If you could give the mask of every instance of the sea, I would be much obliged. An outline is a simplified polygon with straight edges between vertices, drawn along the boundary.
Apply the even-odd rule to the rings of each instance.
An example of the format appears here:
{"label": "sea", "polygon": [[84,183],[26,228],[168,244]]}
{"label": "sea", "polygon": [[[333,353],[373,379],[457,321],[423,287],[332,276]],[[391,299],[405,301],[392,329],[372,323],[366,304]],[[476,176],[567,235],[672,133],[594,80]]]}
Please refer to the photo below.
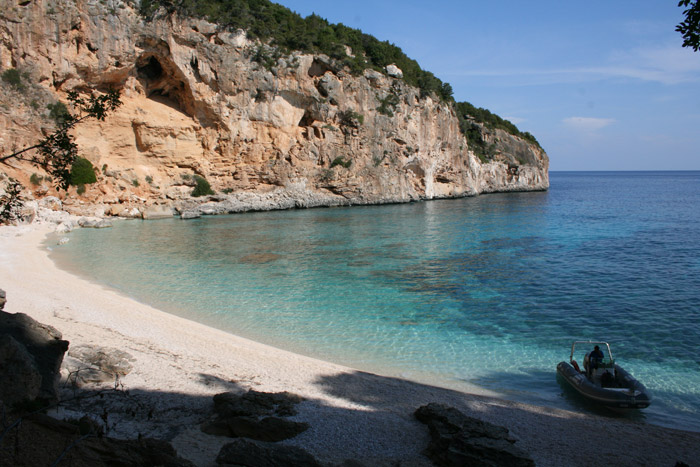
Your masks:
{"label": "sea", "polygon": [[[506,399],[612,417],[622,417],[685,430],[700,431],[700,171],[679,172],[550,172],[550,191],[494,194],[467,198],[403,204],[246,213],[189,220],[117,221],[111,229],[78,229],[66,235],[71,241],[58,247],[55,237],[46,241],[58,266],[159,309],[273,346],[371,372],[455,389],[484,391]],[[569,357],[574,340],[601,340],[610,343],[615,360],[649,388],[655,399],[648,409],[619,414],[591,405],[556,377],[556,364]],[[578,346],[576,358],[580,362],[588,346]]]}

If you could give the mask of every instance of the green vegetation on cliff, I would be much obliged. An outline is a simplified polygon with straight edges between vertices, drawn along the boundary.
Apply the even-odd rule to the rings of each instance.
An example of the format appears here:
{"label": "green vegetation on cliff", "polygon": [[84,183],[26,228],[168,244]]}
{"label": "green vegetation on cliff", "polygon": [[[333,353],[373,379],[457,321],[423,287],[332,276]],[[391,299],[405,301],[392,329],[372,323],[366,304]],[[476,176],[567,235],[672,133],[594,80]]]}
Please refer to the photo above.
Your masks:
{"label": "green vegetation on cliff", "polygon": [[[454,103],[452,86],[448,83],[444,83],[432,73],[422,69],[416,61],[406,56],[400,48],[387,41],[381,41],[373,36],[341,24],[332,24],[314,13],[305,18],[285,7],[267,0],[140,0],[140,13],[147,19],[152,19],[162,6],[167,13],[177,12],[182,15],[203,18],[232,30],[239,29],[245,30],[249,38],[262,40],[287,52],[296,50],[308,53],[325,54],[339,61],[356,75],[368,68],[383,72],[387,65],[394,64],[402,70],[404,81],[420,89],[422,96],[434,95],[446,102]],[[466,102],[456,103],[456,109],[460,119],[460,127],[470,143],[478,146],[482,136],[477,136],[469,122],[469,118],[490,128],[500,128],[514,135],[519,136],[539,146],[534,137],[527,132],[522,133],[510,122],[501,118],[485,109],[477,108]],[[381,101],[379,112],[389,116],[393,115],[393,101]],[[259,51],[255,59],[270,69],[273,64],[268,57],[261,57]]]}
{"label": "green vegetation on cliff", "polygon": [[[359,75],[365,68],[371,68],[381,71],[388,65],[393,63],[403,71],[406,82],[421,89],[424,95],[436,94],[444,100],[452,100],[452,88],[429,72],[421,69],[417,62],[406,56],[399,47],[386,41],[382,41],[357,29],[351,28],[341,24],[332,24],[314,13],[304,18],[285,7],[266,0],[141,0],[140,13],[147,18],[152,18],[161,6],[168,12],[177,12],[184,15],[203,18],[231,29],[244,29],[250,38],[269,40],[271,44],[288,51],[297,50],[304,52],[325,54],[340,61],[354,73]],[[346,45],[350,47],[352,56],[346,53]]]}
{"label": "green vegetation on cliff", "polygon": [[495,129],[500,129],[528,141],[537,146],[541,145],[528,131],[522,132],[514,125],[509,121],[502,118],[486,109],[479,107],[475,107],[468,102],[457,102],[455,105],[459,119],[459,127],[466,136],[468,130],[471,128],[470,119],[483,124],[488,128]]}

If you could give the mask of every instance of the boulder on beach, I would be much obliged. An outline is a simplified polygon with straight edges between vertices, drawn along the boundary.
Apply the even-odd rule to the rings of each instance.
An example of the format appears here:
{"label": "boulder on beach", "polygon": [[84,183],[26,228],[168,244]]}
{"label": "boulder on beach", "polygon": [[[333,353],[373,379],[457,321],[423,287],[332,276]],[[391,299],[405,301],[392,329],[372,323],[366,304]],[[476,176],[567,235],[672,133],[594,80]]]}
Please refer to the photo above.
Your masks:
{"label": "boulder on beach", "polygon": [[301,401],[301,397],[286,392],[280,393],[265,393],[251,390],[244,394],[226,393],[214,395],[214,417],[202,424],[201,429],[205,433],[221,436],[236,437],[244,437],[257,440],[274,442],[292,438],[308,429],[308,424],[289,420],[281,418],[297,414],[294,406]]}
{"label": "boulder on beach", "polygon": [[115,348],[89,345],[82,345],[71,348],[64,362],[63,367],[68,374],[66,378],[73,386],[81,387],[87,384],[113,382],[118,378],[127,374],[132,370],[134,358],[129,353]]}
{"label": "boulder on beach", "polygon": [[528,467],[535,465],[533,460],[525,452],[514,445],[515,439],[510,436],[507,428],[495,425],[466,415],[454,408],[441,404],[432,403],[421,407],[415,413],[416,418],[429,426],[431,440],[425,453],[435,465],[444,466],[460,466],[467,465],[490,466],[500,466],[504,465]]}

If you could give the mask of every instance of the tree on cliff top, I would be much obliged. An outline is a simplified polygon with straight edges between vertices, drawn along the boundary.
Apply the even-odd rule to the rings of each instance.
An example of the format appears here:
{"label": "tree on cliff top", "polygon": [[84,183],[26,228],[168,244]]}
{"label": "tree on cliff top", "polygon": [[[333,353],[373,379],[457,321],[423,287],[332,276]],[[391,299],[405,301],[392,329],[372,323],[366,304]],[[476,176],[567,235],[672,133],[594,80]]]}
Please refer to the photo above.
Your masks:
{"label": "tree on cliff top", "polygon": [[[107,115],[121,105],[119,91],[111,90],[105,94],[82,99],[76,91],[69,92],[67,98],[73,108],[73,112],[65,112],[56,130],[35,144],[16,151],[7,155],[0,156],[0,163],[5,163],[11,159],[26,161],[43,169],[52,176],[57,189],[67,189],[71,183],[71,173],[73,165],[76,161],[78,156],[77,146],[70,132],[76,125],[88,119],[93,118],[103,121]],[[17,201],[19,194],[16,181],[10,180],[13,188],[0,201],[0,213],[4,215],[0,222],[6,222],[11,221],[17,206]]]}
{"label": "tree on cliff top", "polygon": [[678,4],[679,7],[689,7],[682,12],[685,16],[685,20],[676,26],[676,31],[681,33],[684,40],[683,47],[690,47],[697,52],[700,48],[700,4],[698,4],[697,0],[681,0]]}

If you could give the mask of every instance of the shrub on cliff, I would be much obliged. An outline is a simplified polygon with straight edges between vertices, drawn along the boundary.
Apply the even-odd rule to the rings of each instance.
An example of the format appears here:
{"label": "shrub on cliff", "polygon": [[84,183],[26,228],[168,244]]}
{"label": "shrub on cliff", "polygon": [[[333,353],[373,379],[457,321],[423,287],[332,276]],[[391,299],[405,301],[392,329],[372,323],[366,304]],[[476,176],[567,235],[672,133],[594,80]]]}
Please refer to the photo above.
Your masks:
{"label": "shrub on cliff", "polygon": [[341,156],[334,159],[329,167],[332,168],[337,166],[341,166],[345,168],[349,168],[352,164],[352,160],[347,160],[347,161]]}
{"label": "shrub on cliff", "polygon": [[61,125],[65,123],[70,117],[70,113],[65,105],[61,102],[54,103],[50,103],[46,106],[49,111],[49,117],[56,122],[57,125]]}
{"label": "shrub on cliff", "polygon": [[22,76],[18,70],[14,68],[6,69],[2,74],[2,80],[10,85],[19,91],[23,91],[25,89],[25,85],[22,81]]}
{"label": "shrub on cliff", "polygon": [[93,164],[88,160],[81,157],[77,157],[71,168],[70,184],[76,186],[95,183],[97,180]]}
{"label": "shrub on cliff", "polygon": [[191,194],[192,197],[198,197],[215,194],[210,185],[208,181],[204,178],[198,175],[194,175],[195,187]]}
{"label": "shrub on cliff", "polygon": [[42,139],[37,143],[9,154],[0,156],[0,163],[4,163],[8,160],[13,159],[29,162],[34,165],[41,168],[50,175],[57,185],[56,189],[66,189],[72,184],[72,167],[78,158],[77,154],[78,148],[73,139],[71,132],[76,125],[87,119],[93,118],[103,121],[109,112],[113,111],[121,105],[119,91],[110,91],[102,95],[83,98],[76,91],[72,91],[66,96],[74,111],[68,113],[55,131]]}

